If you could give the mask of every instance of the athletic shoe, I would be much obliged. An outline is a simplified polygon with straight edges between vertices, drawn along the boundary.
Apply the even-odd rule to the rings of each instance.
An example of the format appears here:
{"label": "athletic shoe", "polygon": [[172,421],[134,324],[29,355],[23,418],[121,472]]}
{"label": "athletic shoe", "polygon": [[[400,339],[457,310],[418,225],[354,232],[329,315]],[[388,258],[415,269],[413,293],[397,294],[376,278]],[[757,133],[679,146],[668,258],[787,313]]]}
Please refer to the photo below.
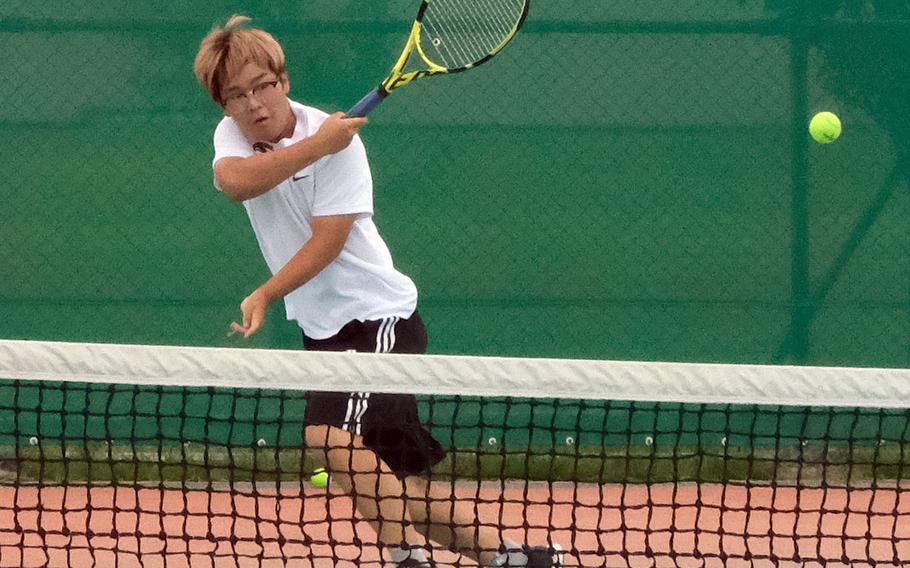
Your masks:
{"label": "athletic shoe", "polygon": [[523,545],[519,548],[502,548],[499,556],[490,564],[490,568],[560,568],[562,564],[562,549],[557,545],[550,547]]}
{"label": "athletic shoe", "polygon": [[552,547],[531,547],[526,545],[522,547],[524,553],[527,557],[527,568],[558,568],[562,566],[560,548],[556,546]]}

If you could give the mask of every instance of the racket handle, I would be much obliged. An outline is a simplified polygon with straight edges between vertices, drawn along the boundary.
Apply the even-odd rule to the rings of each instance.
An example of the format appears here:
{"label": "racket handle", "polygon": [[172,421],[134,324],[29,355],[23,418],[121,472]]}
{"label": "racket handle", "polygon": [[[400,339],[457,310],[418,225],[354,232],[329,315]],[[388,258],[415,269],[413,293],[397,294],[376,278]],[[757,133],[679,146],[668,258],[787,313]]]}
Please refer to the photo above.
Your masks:
{"label": "racket handle", "polygon": [[372,91],[365,96],[358,102],[346,113],[348,117],[361,117],[365,116],[372,111],[375,107],[379,105],[385,97],[384,91],[377,89]]}

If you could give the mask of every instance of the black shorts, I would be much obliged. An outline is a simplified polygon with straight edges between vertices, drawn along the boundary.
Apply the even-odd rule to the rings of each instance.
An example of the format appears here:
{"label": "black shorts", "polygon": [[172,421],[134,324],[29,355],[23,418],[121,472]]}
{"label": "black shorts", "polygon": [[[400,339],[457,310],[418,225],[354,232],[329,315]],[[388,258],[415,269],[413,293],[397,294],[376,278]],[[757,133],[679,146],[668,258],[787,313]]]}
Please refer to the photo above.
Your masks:
{"label": "black shorts", "polygon": [[[362,392],[350,393],[328,392],[310,392],[305,417],[306,425],[332,425],[362,437],[364,445],[376,452],[398,477],[427,474],[433,466],[444,458],[445,452],[439,443],[421,424],[418,415],[416,399],[413,395],[403,395]],[[353,321],[345,325],[335,336],[321,340],[309,338],[304,334],[303,340],[306,350],[371,352],[382,353],[424,353],[427,345],[427,334],[419,314],[415,311],[408,319],[392,317],[381,320]]]}

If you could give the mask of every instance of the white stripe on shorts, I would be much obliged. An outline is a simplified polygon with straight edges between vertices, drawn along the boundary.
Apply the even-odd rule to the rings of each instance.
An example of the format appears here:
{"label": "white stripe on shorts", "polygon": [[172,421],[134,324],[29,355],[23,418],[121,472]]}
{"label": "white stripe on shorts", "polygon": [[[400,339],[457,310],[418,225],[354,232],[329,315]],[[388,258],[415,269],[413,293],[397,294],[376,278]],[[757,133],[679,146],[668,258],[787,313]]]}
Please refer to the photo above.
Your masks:
{"label": "white stripe on shorts", "polygon": [[377,331],[376,344],[376,353],[389,353],[394,349],[396,337],[395,336],[395,326],[400,318],[398,317],[392,317],[383,319]]}
{"label": "white stripe on shorts", "polygon": [[362,420],[364,415],[368,408],[368,400],[371,393],[365,392],[356,392],[349,395],[346,413],[342,429],[350,432],[358,436],[362,435]]}

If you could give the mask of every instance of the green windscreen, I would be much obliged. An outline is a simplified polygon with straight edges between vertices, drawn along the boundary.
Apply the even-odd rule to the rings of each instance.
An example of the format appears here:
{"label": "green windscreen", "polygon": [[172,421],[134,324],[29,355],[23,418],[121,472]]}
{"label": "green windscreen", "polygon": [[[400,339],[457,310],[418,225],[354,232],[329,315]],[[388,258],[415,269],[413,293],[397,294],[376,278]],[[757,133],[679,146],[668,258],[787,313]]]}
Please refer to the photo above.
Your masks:
{"label": "green windscreen", "polygon": [[[910,239],[908,181],[910,170],[910,7],[894,0],[755,1],[741,0],[660,1],[534,0],[525,28],[508,48],[479,70],[419,81],[399,91],[372,114],[363,134],[374,176],[375,220],[400,269],[416,281],[432,352],[621,359],[894,366],[910,365]],[[211,186],[212,133],[222,113],[196,82],[191,68],[200,40],[213,25],[240,11],[274,34],[287,51],[292,98],[328,111],[347,109],[383,78],[403,45],[418,3],[411,0],[323,0],[306,2],[184,2],[6,3],[0,7],[0,44],[4,57],[0,115],[5,141],[0,162],[4,209],[0,230],[0,337],[123,343],[240,345],[225,335],[242,299],[269,276],[242,206],[230,202]],[[299,347],[301,333],[276,304],[265,329],[247,345],[258,347]],[[806,131],[812,115],[825,110],[839,114],[844,134],[833,144],[816,144]]]}

